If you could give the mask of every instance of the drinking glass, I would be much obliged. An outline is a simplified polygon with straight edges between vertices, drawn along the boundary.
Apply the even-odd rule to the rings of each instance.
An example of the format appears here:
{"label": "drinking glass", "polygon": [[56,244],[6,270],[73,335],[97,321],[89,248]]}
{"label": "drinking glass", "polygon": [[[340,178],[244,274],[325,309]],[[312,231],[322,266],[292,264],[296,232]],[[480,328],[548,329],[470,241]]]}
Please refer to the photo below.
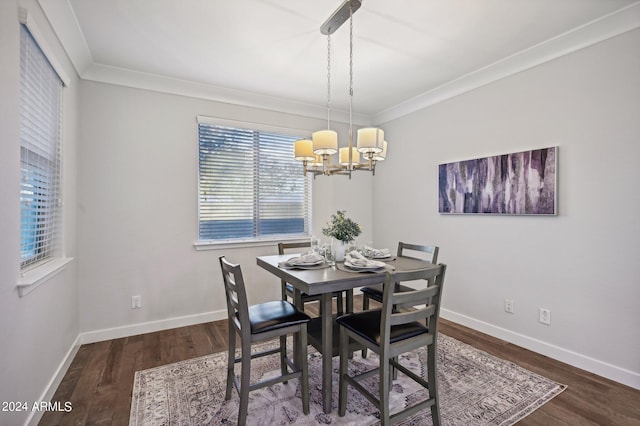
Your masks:
{"label": "drinking glass", "polygon": [[321,239],[316,236],[312,236],[311,239],[311,249],[313,253],[320,254],[322,255],[321,250]]}
{"label": "drinking glass", "polygon": [[332,248],[332,243],[331,239],[326,238],[322,238],[320,241],[320,254],[324,256],[326,261],[331,265],[335,264],[335,259],[333,255]]}

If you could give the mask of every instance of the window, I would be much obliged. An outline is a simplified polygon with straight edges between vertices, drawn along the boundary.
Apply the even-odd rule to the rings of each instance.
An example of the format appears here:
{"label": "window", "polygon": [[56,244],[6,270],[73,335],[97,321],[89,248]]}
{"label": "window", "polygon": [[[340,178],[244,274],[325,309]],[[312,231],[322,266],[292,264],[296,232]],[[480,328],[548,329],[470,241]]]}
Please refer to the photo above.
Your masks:
{"label": "window", "polygon": [[60,194],[60,156],[62,81],[42,51],[25,25],[21,25],[20,54],[20,100],[21,186],[20,198],[21,202],[21,270],[51,259],[56,251],[61,207]]}
{"label": "window", "polygon": [[267,131],[254,129],[231,127],[212,122],[203,117],[199,117],[199,241],[239,241],[308,236],[311,222],[311,179],[303,175],[302,164],[293,159],[293,142],[301,138],[285,130]]}

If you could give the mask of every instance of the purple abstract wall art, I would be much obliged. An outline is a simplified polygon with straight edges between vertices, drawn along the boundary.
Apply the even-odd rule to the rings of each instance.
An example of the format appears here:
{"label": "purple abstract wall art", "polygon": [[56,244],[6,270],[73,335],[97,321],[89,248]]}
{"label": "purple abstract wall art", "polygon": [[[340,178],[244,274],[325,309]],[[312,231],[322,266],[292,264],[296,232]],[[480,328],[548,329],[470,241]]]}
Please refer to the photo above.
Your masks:
{"label": "purple abstract wall art", "polygon": [[521,215],[556,215],[557,157],[557,146],[541,149],[449,163],[439,165],[439,212],[451,214],[498,214]]}

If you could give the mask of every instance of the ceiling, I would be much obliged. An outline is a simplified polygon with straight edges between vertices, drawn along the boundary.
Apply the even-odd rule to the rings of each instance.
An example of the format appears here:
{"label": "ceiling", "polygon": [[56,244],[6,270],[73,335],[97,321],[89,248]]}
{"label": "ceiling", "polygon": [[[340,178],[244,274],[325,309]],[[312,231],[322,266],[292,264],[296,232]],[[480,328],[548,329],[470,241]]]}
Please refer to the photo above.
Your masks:
{"label": "ceiling", "polygon": [[[82,79],[134,84],[144,79],[189,85],[191,94],[200,87],[210,97],[225,100],[254,98],[253,103],[289,105],[285,109],[327,111],[327,38],[318,31],[324,21],[342,4],[340,0],[38,0]],[[383,120],[413,100],[449,89],[490,72],[497,78],[532,65],[531,53],[542,54],[541,62],[586,45],[579,37],[594,38],[593,32],[606,25],[604,39],[617,33],[613,29],[631,9],[638,17],[639,1],[630,0],[363,0],[361,8],[354,14],[354,90],[353,107],[362,121]],[[332,37],[332,109],[348,111],[349,26],[347,21]],[[513,71],[501,70],[508,64]]]}

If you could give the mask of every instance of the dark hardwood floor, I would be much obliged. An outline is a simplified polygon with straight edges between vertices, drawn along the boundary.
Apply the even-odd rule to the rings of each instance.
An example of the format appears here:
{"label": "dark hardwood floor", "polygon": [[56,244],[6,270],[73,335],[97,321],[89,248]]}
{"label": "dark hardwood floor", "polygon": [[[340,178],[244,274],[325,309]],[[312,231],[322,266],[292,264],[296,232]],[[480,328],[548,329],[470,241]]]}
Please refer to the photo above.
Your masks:
{"label": "dark hardwood floor", "polygon": [[[39,425],[127,425],[129,418],[134,371],[141,370],[226,350],[227,321],[225,320],[90,344],[81,346],[52,401],[72,402],[72,412],[46,412],[40,421]],[[502,358],[568,386],[565,391],[521,421],[518,425],[611,425],[622,426],[640,425],[640,391],[603,378],[457,324],[442,319],[440,331],[463,342]],[[308,310],[317,316],[317,309],[312,306]],[[360,298],[356,298],[356,306],[361,306]]]}

